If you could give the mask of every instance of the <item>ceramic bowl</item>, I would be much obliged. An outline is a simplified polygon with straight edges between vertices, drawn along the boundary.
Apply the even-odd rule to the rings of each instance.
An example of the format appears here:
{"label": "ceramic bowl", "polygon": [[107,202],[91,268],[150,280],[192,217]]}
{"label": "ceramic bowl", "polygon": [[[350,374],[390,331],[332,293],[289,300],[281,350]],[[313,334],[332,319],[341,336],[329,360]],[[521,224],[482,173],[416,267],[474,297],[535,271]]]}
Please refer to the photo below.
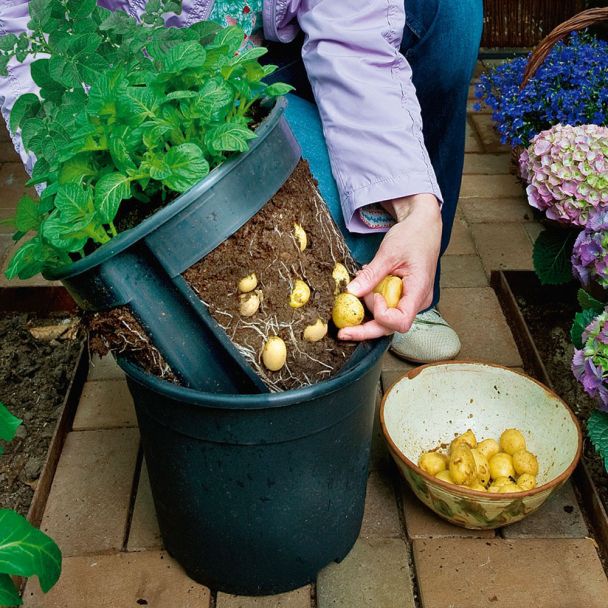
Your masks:
{"label": "ceramic bowl", "polygon": [[[403,476],[419,499],[441,517],[457,525],[473,529],[491,529],[516,522],[538,509],[571,475],[580,457],[582,446],[582,436],[578,421],[565,403],[548,388],[524,374],[496,365],[473,362],[444,362],[418,367],[396,382],[384,395],[380,412],[381,425],[391,453]],[[475,491],[436,479],[417,466],[420,454],[441,444],[449,444],[454,437],[465,432],[470,427],[478,439],[498,438],[506,428],[518,428],[524,434],[528,450],[537,455],[539,463],[538,484],[532,491],[498,494]]]}

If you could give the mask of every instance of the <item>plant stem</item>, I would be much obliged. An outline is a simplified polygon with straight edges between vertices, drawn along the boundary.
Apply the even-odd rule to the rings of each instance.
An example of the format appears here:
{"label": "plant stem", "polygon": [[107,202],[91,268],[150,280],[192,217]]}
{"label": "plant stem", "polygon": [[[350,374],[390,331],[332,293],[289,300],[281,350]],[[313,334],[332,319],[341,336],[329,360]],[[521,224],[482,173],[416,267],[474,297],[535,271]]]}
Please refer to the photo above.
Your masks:
{"label": "plant stem", "polygon": [[118,233],[116,228],[113,222],[111,222],[110,221],[109,226],[111,232],[111,236],[113,237],[116,237]]}

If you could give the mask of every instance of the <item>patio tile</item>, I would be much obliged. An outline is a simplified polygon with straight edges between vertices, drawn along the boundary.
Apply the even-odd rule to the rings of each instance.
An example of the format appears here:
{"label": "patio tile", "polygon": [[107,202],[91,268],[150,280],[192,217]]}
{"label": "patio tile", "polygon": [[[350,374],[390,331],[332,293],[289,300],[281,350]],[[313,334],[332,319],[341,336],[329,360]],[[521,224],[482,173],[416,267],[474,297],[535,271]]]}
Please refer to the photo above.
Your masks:
{"label": "patio tile", "polygon": [[120,379],[124,380],[125,376],[124,372],[120,368],[111,354],[109,354],[101,358],[97,355],[92,355],[89,366],[88,380],[105,380]]}
{"label": "patio tile", "polygon": [[441,266],[441,287],[446,288],[469,287],[484,287],[488,285],[488,280],[485,274],[480,258],[475,255],[450,255],[442,257]]}
{"label": "patio tile", "polygon": [[449,245],[444,255],[444,256],[455,255],[476,255],[476,250],[470,230],[465,220],[461,216],[457,215],[454,221]]}
{"label": "patio tile", "polygon": [[487,276],[494,270],[504,269],[515,270],[533,270],[532,255],[532,246],[529,238],[522,225],[511,223],[502,224],[475,224],[471,226],[472,235],[474,240]]}
{"label": "patio tile", "polygon": [[429,538],[494,538],[496,533],[492,530],[470,530],[462,527],[456,526],[441,518],[432,511],[417,498],[404,480],[400,480],[400,487],[404,516],[408,538],[412,539]]}
{"label": "patio tile", "polygon": [[401,539],[366,539],[360,538],[345,559],[339,564],[333,563],[320,572],[317,581],[317,608],[415,608],[411,578],[412,574],[408,560],[407,544]]}
{"label": "patio tile", "polygon": [[469,153],[474,152],[484,152],[480,141],[471,123],[468,121],[466,126],[465,139],[465,152]]}
{"label": "patio tile", "polygon": [[291,592],[270,596],[251,597],[230,595],[223,593],[218,593],[216,603],[216,608],[310,608],[311,602],[312,591],[310,586],[306,586]]}
{"label": "patio tile", "polygon": [[548,501],[536,512],[518,522],[502,529],[505,538],[582,538],[590,536],[570,481],[568,481],[550,497]]}
{"label": "patio tile", "polygon": [[510,154],[489,154],[469,153],[465,155],[464,170],[464,174],[484,174],[488,175],[505,174],[509,174],[511,169],[510,160]]}
{"label": "patio tile", "polygon": [[398,370],[383,371],[381,379],[382,379],[382,389],[384,393],[396,382],[403,377],[407,373],[409,369],[412,369],[417,366],[414,363],[405,368]]}
{"label": "patio tile", "polygon": [[502,224],[512,222],[522,223],[533,220],[533,215],[530,207],[524,197],[515,197],[517,198],[499,199],[468,199],[462,200],[459,204],[465,218],[469,224],[486,223],[498,223]]}
{"label": "patio tile", "polygon": [[73,423],[73,431],[109,428],[132,427],[138,426],[132,398],[125,380],[98,380],[96,381],[86,381]]}
{"label": "patio tile", "polygon": [[134,473],[139,443],[137,429],[115,429],[73,432],[68,434],[53,482],[42,522],[41,529],[55,539],[65,556],[81,555],[105,551],[120,551],[125,535]]}
{"label": "patio tile", "polygon": [[509,174],[503,175],[463,175],[460,194],[460,199],[473,198],[493,199],[500,198],[515,198],[522,195],[522,187],[516,177]]}
{"label": "patio tile", "polygon": [[500,137],[494,126],[495,124],[490,114],[483,114],[479,113],[471,116],[471,119],[483,145],[484,151],[491,153],[510,151],[510,146],[507,144],[502,144],[500,141]]}
{"label": "patio tile", "polygon": [[188,578],[179,565],[166,552],[155,551],[150,552],[72,557],[64,558],[62,575],[57,584],[48,594],[42,594],[36,579],[29,579],[24,594],[24,608],[138,608],[143,605],[152,608],[209,608],[211,597],[209,590]]}
{"label": "patio tile", "polygon": [[360,535],[363,538],[400,538],[402,534],[394,486],[394,470],[392,468],[382,471],[372,471],[368,479],[364,518]]}
{"label": "patio tile", "polygon": [[381,427],[379,419],[379,411],[381,398],[382,394],[379,390],[376,402],[376,408],[374,416],[369,467],[369,471],[387,471],[390,467],[390,457],[384,436]]}
{"label": "patio tile", "polygon": [[142,464],[142,468],[137,491],[127,545],[127,551],[140,551],[150,549],[162,548],[162,540],[157,519],[146,465],[144,460]]}
{"label": "patio tile", "polygon": [[383,355],[382,366],[382,372],[398,372],[405,373],[410,370],[413,366],[412,364],[396,356],[389,351],[388,351]]}
{"label": "patio tile", "polygon": [[513,338],[493,289],[488,288],[452,288],[443,290],[439,307],[443,315],[456,331],[461,339],[462,349],[458,358],[478,360],[498,363],[507,366],[515,367],[522,366],[522,361]]}
{"label": "patio tile", "polygon": [[430,539],[413,541],[414,556],[423,608],[511,608],[515,607],[554,608],[605,608],[608,595],[608,583],[593,543],[590,539],[485,540],[481,539]]}
{"label": "patio tile", "polygon": [[543,230],[543,226],[537,222],[527,222],[523,224],[523,226],[531,242],[533,245],[539,235]]}

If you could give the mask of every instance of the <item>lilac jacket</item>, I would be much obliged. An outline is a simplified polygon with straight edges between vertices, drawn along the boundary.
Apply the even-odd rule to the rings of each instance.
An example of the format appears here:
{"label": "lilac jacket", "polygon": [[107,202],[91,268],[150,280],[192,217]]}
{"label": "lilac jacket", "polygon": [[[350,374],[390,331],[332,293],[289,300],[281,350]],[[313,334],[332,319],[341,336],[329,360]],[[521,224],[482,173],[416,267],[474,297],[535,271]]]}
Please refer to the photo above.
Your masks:
{"label": "lilac jacket", "polygon": [[[440,200],[441,195],[423,140],[420,109],[411,79],[411,68],[399,50],[405,19],[403,0],[264,0],[264,33],[267,40],[286,42],[293,40],[300,28],[306,34],[302,55],[318,106],[334,175],[339,189],[346,226],[351,232],[370,232],[356,211],[363,206],[389,199],[419,193],[433,193]],[[0,107],[5,119],[17,97],[26,92],[35,92],[37,88],[29,77],[29,62],[21,65],[10,63],[8,78],[0,78]],[[0,34],[24,31],[28,22],[28,0],[0,0]],[[208,17],[215,0],[183,0],[183,10],[180,16],[171,15],[167,20],[168,25],[188,25]],[[147,0],[98,0],[99,4],[111,9],[121,9],[136,16],[143,10]],[[14,134],[13,142],[30,171],[34,160],[23,150],[19,136]]]}

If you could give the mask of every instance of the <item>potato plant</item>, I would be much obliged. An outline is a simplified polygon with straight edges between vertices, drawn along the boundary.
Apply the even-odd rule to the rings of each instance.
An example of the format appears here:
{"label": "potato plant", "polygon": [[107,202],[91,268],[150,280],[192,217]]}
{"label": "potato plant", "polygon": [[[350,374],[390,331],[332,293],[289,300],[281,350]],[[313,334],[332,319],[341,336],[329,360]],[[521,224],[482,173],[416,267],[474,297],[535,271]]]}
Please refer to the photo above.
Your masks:
{"label": "potato plant", "polygon": [[11,111],[10,130],[20,133],[25,148],[37,157],[29,185],[40,186],[40,201],[24,196],[19,203],[14,221],[16,242],[29,233],[34,233],[16,252],[6,271],[7,276],[23,278],[65,266],[111,240],[118,234],[116,218],[125,205],[143,219],[153,209],[192,187],[231,155],[248,150],[248,142],[255,138],[253,113],[259,101],[286,93],[292,88],[282,83],[268,85],[262,80],[277,68],[257,61],[267,50],[260,47],[237,53],[245,36],[239,27],[221,28],[214,23],[200,22],[186,28],[164,27],[163,14],[180,11],[179,3],[168,0],[149,0],[141,23],[119,10],[113,12],[97,6],[95,0],[30,0],[30,34],[0,36],[0,73],[5,74],[9,60],[22,62],[32,55],[31,76],[41,91],[20,96]]}

